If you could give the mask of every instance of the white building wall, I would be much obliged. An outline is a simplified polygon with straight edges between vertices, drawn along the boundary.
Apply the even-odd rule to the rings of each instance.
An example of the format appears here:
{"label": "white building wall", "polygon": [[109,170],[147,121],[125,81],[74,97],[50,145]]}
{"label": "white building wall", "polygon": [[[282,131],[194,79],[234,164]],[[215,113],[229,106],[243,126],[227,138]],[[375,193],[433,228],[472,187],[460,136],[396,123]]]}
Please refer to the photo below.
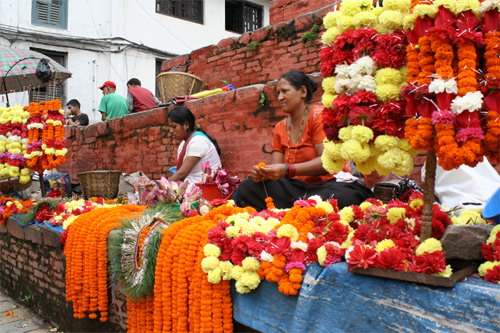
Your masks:
{"label": "white building wall", "polygon": [[[154,92],[155,86],[156,58],[166,59],[177,54],[185,54],[202,47],[217,43],[222,39],[240,35],[225,30],[225,0],[205,0],[203,12],[204,18],[203,24],[196,23],[157,13],[154,0],[68,0],[68,29],[58,29],[31,24],[32,0],[0,0],[0,29],[7,29],[18,31],[23,37],[6,39],[5,34],[0,33],[0,45],[14,48],[25,49],[36,48],[67,53],[67,68],[74,74],[65,83],[66,102],[70,99],[77,98],[82,105],[82,111],[88,114],[91,122],[100,121],[101,117],[98,108],[102,94],[98,87],[108,80],[114,81],[117,85],[117,93],[125,97],[127,93],[126,82],[131,78],[135,77],[141,80],[142,86]],[[14,93],[9,95],[10,104],[29,105],[28,93]],[[269,24],[269,0],[252,0],[264,8],[263,27]],[[26,34],[44,34],[43,38],[29,40],[25,38]],[[0,96],[0,106],[6,106],[5,96]],[[140,46],[145,46],[159,51],[145,50]],[[101,46],[92,45],[92,41],[101,42]],[[114,43],[122,43],[120,48]],[[59,42],[50,40],[55,37]]]}

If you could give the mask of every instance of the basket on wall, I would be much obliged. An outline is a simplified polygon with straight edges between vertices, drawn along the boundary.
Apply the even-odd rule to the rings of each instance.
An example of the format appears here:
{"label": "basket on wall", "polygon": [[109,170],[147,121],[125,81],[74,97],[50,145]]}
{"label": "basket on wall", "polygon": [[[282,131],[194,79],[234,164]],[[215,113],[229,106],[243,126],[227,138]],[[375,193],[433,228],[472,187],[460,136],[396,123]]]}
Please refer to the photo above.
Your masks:
{"label": "basket on wall", "polygon": [[203,82],[200,78],[192,74],[183,72],[164,72],[159,74],[156,78],[162,100],[165,103],[171,102],[172,99],[177,96],[185,96],[200,92]]}
{"label": "basket on wall", "polygon": [[87,200],[92,197],[102,197],[106,199],[113,199],[117,197],[119,190],[120,179],[122,171],[112,170],[99,170],[97,171],[90,171],[78,173],[78,177],[82,188],[84,198]]}

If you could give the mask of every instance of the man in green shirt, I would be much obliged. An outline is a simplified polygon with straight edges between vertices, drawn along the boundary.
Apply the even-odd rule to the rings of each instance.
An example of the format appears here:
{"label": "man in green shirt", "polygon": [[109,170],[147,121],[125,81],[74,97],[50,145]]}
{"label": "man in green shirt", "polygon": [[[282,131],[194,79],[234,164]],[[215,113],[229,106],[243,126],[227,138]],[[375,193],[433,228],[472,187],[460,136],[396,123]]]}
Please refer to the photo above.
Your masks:
{"label": "man in green shirt", "polygon": [[107,81],[98,89],[101,89],[104,95],[100,101],[99,110],[101,112],[103,121],[110,119],[125,116],[128,112],[128,107],[127,100],[122,96],[115,93],[116,88],[116,84],[111,81]]}

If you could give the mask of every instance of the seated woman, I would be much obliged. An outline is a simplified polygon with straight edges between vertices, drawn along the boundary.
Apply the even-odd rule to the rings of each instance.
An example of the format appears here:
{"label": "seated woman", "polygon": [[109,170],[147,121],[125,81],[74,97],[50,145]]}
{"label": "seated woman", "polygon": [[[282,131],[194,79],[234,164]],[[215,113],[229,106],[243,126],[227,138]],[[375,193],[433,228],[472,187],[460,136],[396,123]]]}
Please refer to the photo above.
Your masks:
{"label": "seated woman", "polygon": [[359,204],[368,198],[373,197],[372,191],[357,182],[351,183],[337,182],[335,178],[324,170],[321,160],[325,135],[321,116],[322,106],[311,107],[307,104],[312,98],[313,92],[317,90],[317,83],[300,71],[289,71],[281,76],[277,85],[277,98],[281,108],[288,116],[276,125],[273,138],[271,164],[264,167],[253,166],[250,177],[240,184],[237,193],[237,205],[241,207],[251,206],[261,211],[266,208],[265,197],[270,196],[277,208],[291,208],[295,200],[306,198],[317,194],[324,199],[336,198],[339,208],[355,204]]}
{"label": "seated woman", "polygon": [[187,179],[190,184],[201,182],[202,178],[202,171],[201,167],[202,163],[209,162],[212,169],[221,168],[220,151],[217,141],[212,138],[195,123],[195,119],[193,114],[188,108],[181,106],[173,109],[167,114],[168,123],[175,139],[182,141],[179,146],[177,156],[177,170],[173,175],[169,177],[169,181],[183,181]]}

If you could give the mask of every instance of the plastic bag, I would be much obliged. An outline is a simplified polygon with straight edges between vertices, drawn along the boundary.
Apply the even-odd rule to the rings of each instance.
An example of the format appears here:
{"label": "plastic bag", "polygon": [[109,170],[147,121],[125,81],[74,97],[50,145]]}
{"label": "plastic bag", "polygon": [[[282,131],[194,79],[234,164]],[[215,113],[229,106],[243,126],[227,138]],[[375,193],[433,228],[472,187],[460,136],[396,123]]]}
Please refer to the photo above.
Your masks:
{"label": "plastic bag", "polygon": [[46,60],[44,59],[40,59],[35,72],[37,78],[41,80],[41,81],[45,83],[49,81],[50,81],[52,74],[50,66]]}

